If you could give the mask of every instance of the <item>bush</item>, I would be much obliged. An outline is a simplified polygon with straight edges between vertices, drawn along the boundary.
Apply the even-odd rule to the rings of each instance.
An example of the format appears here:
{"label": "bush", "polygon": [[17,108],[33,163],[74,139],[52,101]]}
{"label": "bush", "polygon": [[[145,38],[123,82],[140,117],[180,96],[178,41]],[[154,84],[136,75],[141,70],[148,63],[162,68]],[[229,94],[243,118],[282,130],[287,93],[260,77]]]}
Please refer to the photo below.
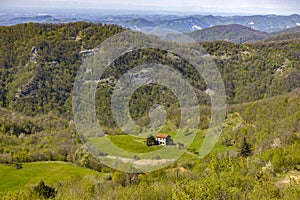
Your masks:
{"label": "bush", "polygon": [[38,197],[47,199],[54,198],[55,198],[56,192],[54,187],[49,186],[45,185],[44,181],[42,179],[39,184],[33,188],[33,195],[37,195]]}
{"label": "bush", "polygon": [[250,145],[247,141],[246,138],[244,138],[243,143],[242,143],[240,152],[241,156],[246,157],[250,155],[251,155],[251,151],[252,151],[250,147]]}
{"label": "bush", "polygon": [[16,169],[22,169],[23,167],[21,163],[15,163],[14,166]]}
{"label": "bush", "polygon": [[155,145],[155,140],[154,136],[150,135],[152,136],[147,137],[147,138],[146,142],[147,146],[151,146]]}

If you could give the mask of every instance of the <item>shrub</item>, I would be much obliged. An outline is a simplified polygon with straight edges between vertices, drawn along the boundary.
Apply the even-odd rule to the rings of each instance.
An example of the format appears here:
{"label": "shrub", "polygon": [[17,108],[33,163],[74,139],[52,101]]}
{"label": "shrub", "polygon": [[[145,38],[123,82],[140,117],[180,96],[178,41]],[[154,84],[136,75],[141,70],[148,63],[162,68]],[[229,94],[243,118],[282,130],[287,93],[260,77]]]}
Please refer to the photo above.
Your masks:
{"label": "shrub", "polygon": [[54,198],[55,198],[56,192],[54,187],[49,186],[45,185],[44,181],[42,179],[39,184],[33,188],[33,192],[32,190],[33,195],[37,195],[38,197],[47,199]]}

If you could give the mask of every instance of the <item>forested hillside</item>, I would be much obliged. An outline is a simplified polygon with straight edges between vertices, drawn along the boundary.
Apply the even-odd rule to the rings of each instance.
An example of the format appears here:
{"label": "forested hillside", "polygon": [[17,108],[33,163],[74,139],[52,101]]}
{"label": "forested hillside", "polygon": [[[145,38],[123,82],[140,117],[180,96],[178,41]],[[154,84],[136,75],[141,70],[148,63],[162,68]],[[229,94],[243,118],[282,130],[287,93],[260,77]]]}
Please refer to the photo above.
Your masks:
{"label": "forested hillside", "polygon": [[[113,25],[99,25],[81,22],[77,23],[61,25],[47,24],[26,24],[9,27],[1,27],[1,67],[1,106],[31,115],[52,111],[57,113],[70,115],[70,95],[77,70],[82,62],[83,56],[97,46],[106,38],[123,30]],[[299,86],[300,68],[299,60],[300,54],[300,39],[294,39],[275,42],[266,42],[248,43],[240,45],[227,42],[214,42],[200,43],[212,57],[221,73],[225,83],[228,103],[239,103],[252,101],[288,92]],[[128,55],[129,59],[121,58],[116,62],[118,67],[125,67],[125,71],[147,60],[159,60],[177,67],[184,66],[183,59],[175,62],[169,57],[165,56],[163,51],[151,52],[140,52],[133,55]],[[189,75],[193,73],[191,66],[184,71],[187,78],[193,82],[199,94],[205,90],[205,86],[200,80],[199,84]],[[119,71],[113,71],[107,76],[115,76]]]}
{"label": "forested hillside", "polygon": [[208,28],[192,32],[192,33],[188,34],[197,41],[207,41],[224,40],[229,41],[235,43],[239,43],[252,42],[264,39],[271,36],[272,35],[271,33],[263,32],[256,30],[246,26],[244,26],[237,24],[231,24],[229,25],[221,25],[215,26]]}
{"label": "forested hillside", "polygon": [[[5,165],[0,167],[0,180],[7,180],[7,185],[0,185],[0,199],[36,199],[44,197],[37,188],[49,188],[42,184],[38,187],[39,179],[45,179],[56,191],[54,195],[59,199],[286,199],[299,199],[300,163],[300,39],[287,37],[250,43],[236,44],[224,41],[201,42],[200,43],[217,65],[225,84],[228,107],[221,137],[212,152],[203,159],[199,159],[198,152],[211,121],[209,97],[206,93],[206,84],[191,65],[177,55],[156,49],[145,49],[128,52],[114,61],[102,77],[104,81],[99,82],[96,94],[96,109],[99,122],[111,141],[120,147],[130,148],[135,141],[128,140],[116,126],[111,113],[110,99],[117,80],[125,73],[136,66],[149,62],[159,62],[173,67],[181,73],[194,88],[200,104],[201,121],[194,141],[190,147],[181,146],[185,151],[184,155],[172,165],[155,172],[135,174],[119,172],[104,166],[90,154],[79,138],[72,116],[72,90],[77,71],[85,58],[89,56],[99,44],[107,38],[125,30],[117,26],[78,22],[67,24],[40,24],[30,23],[0,28],[0,163]],[[168,116],[166,124],[161,132],[173,135],[177,131],[180,118],[180,111],[178,101],[171,91],[165,87],[154,84],[149,84],[136,90],[130,103],[130,111],[133,119],[142,126],[149,123],[148,111],[153,104],[165,105]],[[72,169],[66,182],[63,175],[55,176],[44,164],[28,165],[24,162],[46,162],[57,161],[70,162],[78,166],[101,172],[101,175],[69,166],[52,163],[56,169]],[[7,178],[7,173],[13,170],[15,177],[22,177],[32,169],[38,169],[40,173],[30,175],[27,181],[18,181]],[[184,130],[187,135],[196,130]],[[127,149],[138,153],[138,149]],[[142,142],[143,148],[149,148]]]}
{"label": "forested hillside", "polygon": [[106,38],[123,30],[119,27],[112,25],[93,24],[84,22],[80,22],[72,24],[36,24],[32,23],[0,28],[1,36],[0,42],[1,46],[0,54],[2,55],[0,60],[1,70],[1,105],[5,107],[31,115],[39,113],[46,113],[50,111],[60,114],[66,114],[70,115],[70,97],[73,83],[78,69],[82,62],[82,57],[86,50],[94,48],[98,45]]}

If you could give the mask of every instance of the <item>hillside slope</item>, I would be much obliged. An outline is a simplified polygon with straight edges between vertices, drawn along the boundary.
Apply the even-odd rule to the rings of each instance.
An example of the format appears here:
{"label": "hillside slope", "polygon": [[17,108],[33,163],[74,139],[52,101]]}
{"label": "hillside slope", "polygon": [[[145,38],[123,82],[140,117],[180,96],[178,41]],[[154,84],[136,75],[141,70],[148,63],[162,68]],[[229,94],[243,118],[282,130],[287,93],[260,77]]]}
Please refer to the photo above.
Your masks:
{"label": "hillside slope", "polygon": [[208,41],[223,40],[235,43],[239,43],[250,42],[261,40],[271,36],[271,34],[269,33],[258,31],[250,28],[246,26],[236,24],[233,24],[229,25],[220,25],[193,32],[189,35],[197,41]]}
{"label": "hillside slope", "polygon": [[[71,110],[71,95],[73,83],[78,69],[85,55],[90,52],[106,38],[123,30],[119,27],[111,25],[106,26],[82,22],[77,23],[54,25],[56,24],[25,24],[0,28],[0,52],[2,56],[0,60],[1,67],[0,72],[0,105],[9,109],[32,115],[51,112],[70,118]],[[215,62],[222,76],[226,89],[228,104],[252,101],[288,92],[300,86],[299,39],[287,41],[247,43],[240,45],[222,41],[214,42],[202,42],[201,44]],[[114,62],[106,77],[112,77],[117,80],[120,75],[137,65],[147,62],[161,62],[177,68],[195,88],[196,92],[202,103],[208,103],[207,96],[204,92],[206,88],[205,83],[195,72],[193,68],[181,58],[175,60],[160,50],[137,50],[120,57],[120,59]],[[138,101],[131,105],[141,108],[148,107],[150,103],[146,101]],[[109,97],[107,92],[113,89],[113,85],[104,85],[103,96]],[[105,108],[104,101],[98,101],[98,106]],[[239,30],[245,30],[241,25],[232,25]],[[156,100],[161,98],[162,93],[157,92]],[[246,32],[254,30],[245,27]],[[152,85],[148,92],[154,90]],[[163,98],[173,100],[167,96]]]}
{"label": "hillside slope", "polygon": [[[127,52],[111,63],[109,69],[103,73],[104,82],[99,82],[95,96],[96,102],[97,119],[104,131],[113,134],[105,137],[111,139],[116,146],[137,152],[160,149],[154,146],[148,148],[142,137],[136,140],[124,135],[117,128],[111,113],[111,95],[117,81],[125,73],[136,66],[149,62],[161,63],[174,68],[193,86],[201,104],[199,130],[184,129],[185,137],[194,132],[196,136],[191,148],[179,143],[173,147],[185,152],[182,157],[168,167],[149,173],[124,173],[104,166],[89,152],[82,142],[76,130],[71,111],[71,98],[73,82],[79,67],[88,53],[93,52],[95,47],[108,37],[123,31],[121,27],[80,22],[68,24],[25,24],[8,27],[0,27],[0,92],[0,164],[0,176],[1,180],[0,187],[0,199],[32,199],[32,189],[42,178],[48,184],[56,189],[58,199],[161,199],[259,199],[279,199],[298,200],[300,193],[298,179],[286,178],[291,174],[299,174],[300,164],[300,40],[296,39],[238,44],[223,41],[205,42],[200,43],[217,65],[225,84],[227,99],[227,116],[222,126],[223,132],[215,148],[209,155],[200,159],[198,153],[211,121],[209,99],[203,79],[188,62],[179,56],[159,49],[141,49]],[[175,96],[168,88],[154,84],[149,84],[136,90],[129,103],[131,117],[141,126],[149,123],[148,112],[153,104],[160,104],[165,107],[168,115],[167,121],[161,132],[174,136],[178,128],[181,111]],[[100,172],[110,173],[103,179]],[[76,166],[87,167],[96,171],[90,171]],[[75,165],[52,161],[71,162]],[[161,157],[155,157],[156,162],[160,162]],[[130,159],[140,160],[136,156]],[[103,153],[98,156],[107,156]]]}
{"label": "hillside slope", "polygon": [[22,164],[22,169],[17,169],[13,166],[0,165],[0,176],[1,180],[0,187],[0,194],[5,192],[12,191],[24,190],[28,189],[34,185],[38,184],[40,180],[44,180],[48,184],[52,185],[56,187],[60,184],[66,184],[71,181],[77,181],[86,179],[86,180],[102,176],[104,174],[88,169],[86,169],[75,166],[70,163],[60,162],[36,162],[34,163],[28,163]]}
{"label": "hillside slope", "polygon": [[291,28],[281,31],[277,32],[273,32],[272,35],[274,36],[265,39],[264,41],[273,41],[288,40],[299,39],[300,37],[300,27],[293,27],[295,28]]}

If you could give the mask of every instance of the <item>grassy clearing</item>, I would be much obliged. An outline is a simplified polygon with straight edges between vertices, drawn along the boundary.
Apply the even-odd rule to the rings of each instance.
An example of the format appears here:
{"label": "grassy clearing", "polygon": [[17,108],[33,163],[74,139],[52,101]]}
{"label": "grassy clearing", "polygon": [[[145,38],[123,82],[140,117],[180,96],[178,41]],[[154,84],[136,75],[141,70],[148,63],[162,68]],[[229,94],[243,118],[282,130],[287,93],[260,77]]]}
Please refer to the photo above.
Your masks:
{"label": "grassy clearing", "polygon": [[145,159],[154,159],[158,156],[161,158],[165,158],[167,159],[172,158],[176,155],[181,154],[182,150],[179,149],[175,146],[170,145],[165,147],[159,146],[147,146],[144,140],[146,139],[141,139],[127,135],[113,135],[115,136],[98,137],[94,137],[88,138],[87,142],[98,148],[99,151],[106,153],[110,156],[114,156],[128,158],[134,158],[133,154],[140,158]]}
{"label": "grassy clearing", "polygon": [[102,176],[103,174],[92,170],[75,166],[70,163],[58,162],[36,162],[32,163],[26,163],[22,165],[24,167],[21,169],[17,169],[13,166],[0,165],[0,193],[5,193],[3,192],[21,190],[31,187],[33,185],[37,185],[42,178],[47,184],[48,184],[56,187],[59,183],[69,181],[87,179],[91,177]]}
{"label": "grassy clearing", "polygon": [[[146,158],[151,159],[154,157],[149,157],[145,155],[140,155],[140,154],[152,152],[152,155],[159,155],[161,158],[164,157],[168,158],[175,151],[186,151],[184,150],[179,150],[177,146],[166,146],[170,149],[168,151],[164,151],[164,154],[156,152],[157,150],[161,150],[165,147],[157,146],[147,146],[145,142],[146,138],[141,138],[135,137],[128,135],[109,135],[104,137],[96,137],[88,138],[88,142],[99,148],[100,151],[106,153],[111,156],[118,156],[130,158],[133,158],[132,153],[134,153],[140,156],[140,158]],[[205,130],[201,130],[196,133],[192,143],[189,147],[186,145],[190,139],[193,139],[191,134],[185,137],[181,130],[177,134],[181,134],[178,141],[175,141],[175,144],[179,142],[184,144],[184,146],[189,152],[185,155],[191,158],[195,158],[189,153],[198,153],[205,137],[206,132]],[[214,147],[211,152],[213,154],[224,152],[224,151],[234,149],[233,147],[227,147],[222,144],[220,139]],[[171,135],[171,138],[174,139],[177,133],[176,131],[169,130],[165,130],[160,132]],[[193,133],[197,130],[190,130],[191,133]],[[197,156],[197,154],[194,155]]]}
{"label": "grassy clearing", "polygon": [[113,136],[98,137],[94,137],[88,138],[88,142],[92,144],[100,150],[101,152],[108,153],[108,155],[116,155],[120,156],[129,157],[134,153],[138,154],[139,153],[145,153],[155,151],[160,149],[162,147],[158,146],[147,146],[145,142],[144,143],[145,139],[141,138],[134,137],[129,135],[111,135]]}
{"label": "grassy clearing", "polygon": [[[172,146],[167,146],[166,148],[159,146],[147,146],[144,138],[140,138],[128,135],[109,135],[105,137],[98,137],[88,138],[88,142],[94,146],[98,147],[100,151],[106,153],[110,156],[124,157],[129,158],[134,158],[132,153],[136,154],[141,158],[154,159],[152,158],[158,156],[161,158],[170,158],[174,153],[178,153],[184,151],[188,152],[182,157],[188,157],[192,159],[196,159],[193,155],[197,156],[202,145],[208,130],[193,130],[189,129],[185,130],[175,130],[171,125],[167,125],[159,132],[162,133],[169,134],[176,145],[182,143],[185,149],[178,149],[178,145]],[[210,154],[216,154],[231,150],[235,151],[237,147],[231,146],[226,146],[222,144],[224,137],[230,138],[232,134],[236,128],[242,125],[243,121],[239,114],[231,114],[226,120],[224,124],[224,128],[222,133],[219,139],[213,148],[210,152]],[[153,153],[150,157],[147,155],[139,155],[145,153],[149,153]],[[164,149],[163,153],[158,151]]]}
{"label": "grassy clearing", "polygon": [[157,150],[161,148],[160,146],[147,146],[145,142],[147,140],[143,138],[134,137],[129,135],[118,135],[116,136],[108,136],[111,142],[118,146],[119,147],[128,151],[138,153],[144,153],[153,151]]}

